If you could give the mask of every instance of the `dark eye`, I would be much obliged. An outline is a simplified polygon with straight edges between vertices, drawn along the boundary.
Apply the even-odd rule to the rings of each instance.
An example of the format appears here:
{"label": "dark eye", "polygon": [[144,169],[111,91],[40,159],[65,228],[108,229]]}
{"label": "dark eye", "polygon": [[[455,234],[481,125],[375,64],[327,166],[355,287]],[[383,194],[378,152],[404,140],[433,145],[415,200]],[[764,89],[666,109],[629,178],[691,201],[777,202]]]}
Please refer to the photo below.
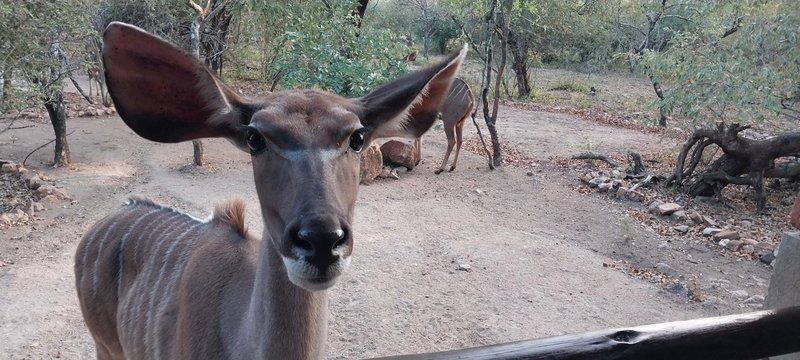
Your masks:
{"label": "dark eye", "polygon": [[252,128],[248,128],[246,135],[246,141],[252,155],[254,155],[262,151],[266,148],[266,144],[264,139],[262,135],[256,130]]}
{"label": "dark eye", "polygon": [[365,138],[363,130],[359,129],[360,130],[357,130],[352,134],[350,138],[349,147],[356,152],[360,152],[364,146]]}

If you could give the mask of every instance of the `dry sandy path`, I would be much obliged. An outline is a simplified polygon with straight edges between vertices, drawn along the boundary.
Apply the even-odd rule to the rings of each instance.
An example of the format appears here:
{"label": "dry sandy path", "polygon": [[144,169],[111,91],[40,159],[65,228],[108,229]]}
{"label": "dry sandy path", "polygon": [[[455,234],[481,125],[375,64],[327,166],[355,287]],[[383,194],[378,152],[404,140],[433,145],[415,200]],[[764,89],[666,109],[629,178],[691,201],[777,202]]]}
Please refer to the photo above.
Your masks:
{"label": "dry sandy path", "polygon": [[[423,164],[397,181],[384,181],[361,187],[356,210],[355,251],[351,270],[332,291],[328,354],[329,358],[354,358],[449,349],[599,329],[607,327],[649,323],[744,311],[733,307],[712,308],[687,303],[651,284],[602,266],[620,254],[632,253],[619,224],[621,207],[600,198],[581,195],[570,188],[575,181],[544,163],[529,177],[526,169],[511,167],[492,172],[484,169],[481,157],[463,151],[459,169],[454,173],[432,174],[444,149],[443,132],[435,131],[426,137]],[[43,150],[31,158],[28,164],[55,179],[77,202],[46,211],[33,226],[12,228],[0,234],[0,260],[10,264],[0,268],[0,358],[92,358],[94,346],[82,322],[73,287],[72,256],[77,242],[90,225],[119,206],[129,195],[137,194],[205,216],[213,204],[235,196],[246,199],[251,230],[259,233],[261,228],[248,156],[219,139],[207,142],[209,168],[201,172],[181,171],[191,155],[191,144],[163,145],[140,140],[115,117],[69,120],[74,165],[67,169],[45,169],[51,153]],[[504,139],[542,160],[575,152],[588,136],[597,150],[625,149],[631,143],[640,151],[659,145],[659,139],[650,135],[592,124],[569,116],[504,108],[499,123]],[[0,138],[0,155],[19,160],[32,148],[52,137],[49,125],[41,124]],[[459,260],[473,267],[470,272],[456,270]],[[658,238],[646,230],[633,229],[645,238]]]}

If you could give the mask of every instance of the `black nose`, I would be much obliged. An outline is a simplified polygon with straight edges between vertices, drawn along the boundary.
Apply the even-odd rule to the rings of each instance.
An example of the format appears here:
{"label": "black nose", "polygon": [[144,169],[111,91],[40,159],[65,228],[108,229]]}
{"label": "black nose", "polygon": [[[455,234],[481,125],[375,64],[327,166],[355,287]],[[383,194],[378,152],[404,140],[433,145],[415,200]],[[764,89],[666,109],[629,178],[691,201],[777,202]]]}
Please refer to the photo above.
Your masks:
{"label": "black nose", "polygon": [[345,244],[348,240],[348,230],[340,222],[330,219],[313,219],[300,225],[292,238],[292,245],[300,250],[308,256],[319,257],[328,257],[339,258],[333,254],[333,250],[338,247]]}

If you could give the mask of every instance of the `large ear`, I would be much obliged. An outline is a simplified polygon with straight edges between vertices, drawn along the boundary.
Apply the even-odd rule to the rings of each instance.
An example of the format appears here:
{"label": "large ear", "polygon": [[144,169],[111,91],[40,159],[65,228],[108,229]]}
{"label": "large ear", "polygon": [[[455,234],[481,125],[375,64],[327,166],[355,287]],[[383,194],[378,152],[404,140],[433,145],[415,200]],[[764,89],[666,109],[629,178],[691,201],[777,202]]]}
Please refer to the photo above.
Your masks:
{"label": "large ear", "polygon": [[242,125],[247,124],[253,111],[250,104],[224,85],[197,60],[159,37],[152,35],[137,27],[113,21],[104,32],[103,59],[108,89],[120,116],[131,129],[144,138],[159,142],[177,142],[204,137],[225,137],[241,147],[245,137],[240,134]]}
{"label": "large ear", "polygon": [[374,90],[358,100],[361,104],[361,122],[367,129],[371,138],[399,136],[404,137],[418,137],[430,129],[437,117],[442,100],[446,97],[449,88],[458,70],[466,55],[466,45],[460,52],[452,55],[447,60],[429,68],[408,74]]}

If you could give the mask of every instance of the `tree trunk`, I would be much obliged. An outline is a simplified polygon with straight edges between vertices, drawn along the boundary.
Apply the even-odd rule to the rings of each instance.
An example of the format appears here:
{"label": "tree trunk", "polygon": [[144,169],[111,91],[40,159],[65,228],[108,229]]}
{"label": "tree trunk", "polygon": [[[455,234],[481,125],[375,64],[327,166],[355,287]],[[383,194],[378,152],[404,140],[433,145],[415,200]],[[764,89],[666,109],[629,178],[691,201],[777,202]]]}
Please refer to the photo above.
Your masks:
{"label": "tree trunk", "polygon": [[524,98],[530,95],[531,89],[528,74],[527,64],[528,50],[528,44],[524,39],[520,39],[514,32],[509,31],[508,36],[508,45],[511,50],[513,56],[512,69],[515,74],[518,92],[518,98]]}
{"label": "tree trunk", "polygon": [[222,76],[222,70],[224,55],[227,49],[227,38],[233,17],[228,8],[227,3],[217,2],[212,7],[210,18],[206,18],[204,22],[206,23],[202,36],[200,36],[200,42],[203,47],[206,56],[205,62],[217,75]]}
{"label": "tree trunk", "polygon": [[[200,54],[199,50],[200,36],[199,31],[203,21],[204,13],[195,9],[196,13],[194,20],[191,24],[190,33],[190,49],[191,53],[196,59],[200,60]],[[201,140],[197,139],[192,141],[193,147],[193,164],[196,166],[204,166],[204,148]]]}
{"label": "tree trunk", "polygon": [[513,0],[503,0],[502,4],[503,8],[503,24],[500,42],[501,50],[501,60],[498,68],[494,91],[494,100],[491,118],[491,122],[487,121],[487,127],[491,136],[493,148],[493,159],[495,167],[502,167],[502,150],[496,128],[496,122],[499,108],[500,90],[500,86],[503,80],[503,76],[507,58],[507,44],[511,15],[513,4]]}
{"label": "tree trunk", "polygon": [[67,142],[66,119],[66,114],[63,102],[63,93],[59,91],[54,98],[47,101],[44,104],[48,112],[49,117],[54,130],[55,136],[54,166],[59,167],[67,165],[71,163],[69,147]]}
{"label": "tree trunk", "polygon": [[13,73],[12,75],[13,70],[9,69],[2,71],[2,81],[0,84],[1,87],[2,85],[2,95],[0,95],[0,100],[4,100],[9,97],[8,93],[11,89],[11,79],[13,75]]}
{"label": "tree trunk", "polygon": [[[749,139],[739,134],[750,127],[737,124],[726,125],[722,122],[715,128],[698,128],[684,145],[678,157],[674,171],[666,183],[685,184],[685,191],[692,196],[708,196],[715,195],[722,200],[722,189],[730,184],[751,186],[754,190],[759,212],[766,209],[766,198],[763,185],[763,177],[785,175],[790,177],[794,175],[793,166],[788,165],[783,169],[775,169],[774,160],[783,157],[800,155],[800,132],[790,132],[763,139]],[[725,153],[704,170],[694,175],[694,171],[702,156],[704,149],[711,144],[718,146]],[[691,151],[691,159],[688,168],[684,171],[685,163]]]}
{"label": "tree trunk", "polygon": [[423,32],[423,57],[427,60],[429,56],[430,39],[430,35],[428,31],[427,30]]}
{"label": "tree trunk", "polygon": [[[655,79],[653,75],[649,75],[654,91],[662,103],[665,99],[663,91],[659,82]],[[667,123],[666,110],[662,104],[659,107],[659,123],[658,121],[659,126],[666,127]]]}
{"label": "tree trunk", "polygon": [[[493,164],[497,164],[499,161],[494,160],[499,146],[499,139],[496,134],[495,120],[491,117],[488,99],[489,87],[491,83],[493,54],[493,38],[497,14],[496,15],[497,0],[490,1],[490,9],[485,17],[486,21],[486,26],[484,42],[485,49],[484,52],[485,57],[484,68],[482,79],[482,85],[480,94],[484,119],[492,141],[493,154],[492,157]],[[499,162],[502,166],[502,159]],[[499,94],[495,92],[495,97]]]}

